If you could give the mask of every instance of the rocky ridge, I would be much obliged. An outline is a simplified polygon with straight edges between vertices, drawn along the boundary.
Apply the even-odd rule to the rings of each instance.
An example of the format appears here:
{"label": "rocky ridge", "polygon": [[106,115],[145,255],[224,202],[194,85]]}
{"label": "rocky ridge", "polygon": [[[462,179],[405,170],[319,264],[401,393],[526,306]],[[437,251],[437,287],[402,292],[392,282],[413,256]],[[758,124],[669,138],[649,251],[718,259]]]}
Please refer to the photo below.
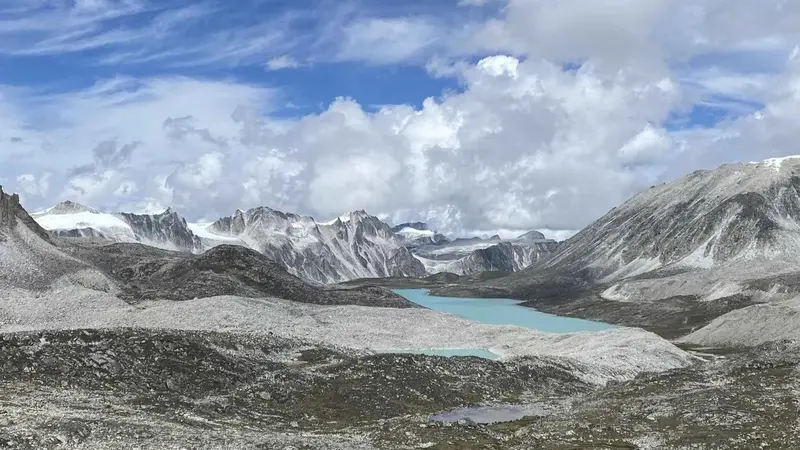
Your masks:
{"label": "rocky ridge", "polygon": [[537,231],[531,231],[515,239],[503,240],[496,236],[486,239],[477,238],[467,239],[459,239],[435,245],[424,245],[412,248],[412,252],[425,266],[429,274],[447,272],[459,275],[473,275],[489,271],[496,271],[509,273],[521,271],[551,256],[560,248],[560,244],[553,240],[545,238],[543,234]]}
{"label": "rocky ridge", "polygon": [[229,239],[234,238],[285,266],[291,272],[304,279],[325,284],[360,278],[399,276],[419,277],[425,274],[424,267],[412,255],[387,224],[363,211],[354,211],[344,221],[340,218],[328,223],[318,223],[311,217],[285,213],[264,207],[244,211],[238,211],[232,216],[220,219],[206,228],[209,232]]}

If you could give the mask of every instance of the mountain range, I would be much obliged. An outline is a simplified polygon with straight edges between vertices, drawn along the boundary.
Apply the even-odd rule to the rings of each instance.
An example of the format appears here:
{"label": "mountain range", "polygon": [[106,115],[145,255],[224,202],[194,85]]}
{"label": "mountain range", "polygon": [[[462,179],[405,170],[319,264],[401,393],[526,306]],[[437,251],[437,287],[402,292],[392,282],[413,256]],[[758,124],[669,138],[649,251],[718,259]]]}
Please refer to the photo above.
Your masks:
{"label": "mountain range", "polygon": [[[644,327],[670,337],[688,335],[687,342],[698,336],[698,343],[720,345],[743,342],[730,340],[736,327],[757,327],[748,331],[750,336],[775,335],[775,320],[743,321],[742,308],[754,308],[751,314],[786,314],[787,310],[799,312],[794,305],[777,308],[772,305],[790,302],[800,294],[800,155],[749,163],[726,164],[716,169],[695,171],[675,181],[650,187],[609,212],[561,244],[557,250],[539,263],[505,277],[437,291],[442,294],[517,298],[542,311]],[[781,333],[788,338],[800,335],[784,326]],[[713,333],[702,329],[716,318]],[[769,333],[757,323],[772,324]],[[751,340],[747,343],[755,345],[763,341]]]}
{"label": "mountain range", "polygon": [[106,213],[68,200],[45,210],[31,214],[37,223],[55,236],[75,238],[90,238],[123,243],[139,243],[166,250],[200,253],[220,245],[240,245],[257,251],[304,280],[320,284],[331,284],[360,278],[417,277],[446,271],[466,275],[488,271],[512,272],[520,270],[552,253],[559,245],[537,232],[527,233],[517,239],[505,241],[498,237],[449,240],[446,236],[432,231],[425,223],[406,223],[392,227],[361,209],[328,222],[317,222],[312,217],[282,212],[266,207],[238,210],[232,215],[210,223],[189,223],[171,208],[159,214]]}

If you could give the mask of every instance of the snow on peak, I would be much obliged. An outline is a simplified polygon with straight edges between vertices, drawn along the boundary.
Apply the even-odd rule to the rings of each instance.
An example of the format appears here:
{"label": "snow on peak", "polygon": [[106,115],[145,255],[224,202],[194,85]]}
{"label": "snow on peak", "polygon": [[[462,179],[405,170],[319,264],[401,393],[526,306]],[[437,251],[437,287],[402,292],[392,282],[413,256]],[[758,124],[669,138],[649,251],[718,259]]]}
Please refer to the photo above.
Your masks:
{"label": "snow on peak", "polygon": [[[35,221],[43,228],[48,231],[71,230],[90,228],[100,231],[120,241],[135,241],[135,235],[130,225],[118,216],[97,211],[87,207],[75,208],[70,212],[68,208],[64,208],[62,203],[46,210],[32,215]],[[74,204],[70,203],[67,207],[71,208]]]}
{"label": "snow on peak", "polygon": [[788,155],[788,156],[772,158],[766,159],[760,162],[750,162],[750,164],[756,164],[774,168],[777,171],[779,171],[784,162],[791,159],[800,159],[800,155]]}

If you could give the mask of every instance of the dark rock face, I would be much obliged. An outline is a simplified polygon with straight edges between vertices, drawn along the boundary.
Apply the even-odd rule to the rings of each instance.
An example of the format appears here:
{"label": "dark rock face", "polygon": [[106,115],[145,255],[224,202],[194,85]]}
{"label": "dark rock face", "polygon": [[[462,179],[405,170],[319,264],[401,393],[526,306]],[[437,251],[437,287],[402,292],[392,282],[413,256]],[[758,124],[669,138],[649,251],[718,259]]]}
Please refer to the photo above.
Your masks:
{"label": "dark rock face", "polygon": [[107,240],[110,240],[106,234],[93,228],[76,228],[78,229],[62,230],[54,230],[50,231],[51,235],[59,237],[80,238],[95,238]]}
{"label": "dark rock face", "polygon": [[67,200],[59,203],[50,209],[49,208],[48,213],[59,214],[71,214],[85,212],[90,212],[97,213],[97,211],[84,205]]}
{"label": "dark rock face", "polygon": [[143,215],[127,213],[120,213],[119,217],[129,224],[133,230],[138,241],[151,245],[181,251],[192,252],[199,252],[204,249],[200,239],[189,229],[184,218],[169,208],[161,214],[149,215]]}

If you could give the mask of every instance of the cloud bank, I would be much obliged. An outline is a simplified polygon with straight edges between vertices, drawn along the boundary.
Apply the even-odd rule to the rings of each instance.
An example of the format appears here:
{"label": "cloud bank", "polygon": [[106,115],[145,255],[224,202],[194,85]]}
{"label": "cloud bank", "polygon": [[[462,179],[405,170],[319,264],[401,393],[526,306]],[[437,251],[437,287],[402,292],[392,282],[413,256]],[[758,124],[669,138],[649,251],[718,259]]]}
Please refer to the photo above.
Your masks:
{"label": "cloud bank", "polygon": [[[724,162],[756,160],[798,152],[800,108],[799,6],[789,2],[764,2],[589,0],[497,0],[483,2],[451,2],[444,11],[415,7],[388,10],[339,6],[329,11],[338,31],[322,25],[302,33],[292,28],[300,13],[285,12],[279,25],[265,32],[265,21],[234,29],[213,28],[190,46],[186,41],[171,51],[152,43],[132,53],[135,37],[159,27],[166,40],[197,31],[183,29],[223,7],[215,3],[157,8],[145,2],[83,1],[68,9],[26,10],[28,20],[0,31],[6,38],[37,38],[25,51],[0,46],[0,53],[62,54],[90,48],[103,50],[93,60],[97,65],[125,59],[125,67],[165,60],[146,75],[116,74],[79,89],[51,89],[6,84],[0,88],[0,183],[22,193],[24,202],[35,209],[65,198],[110,210],[156,211],[170,205],[192,220],[214,219],[238,209],[263,205],[326,219],[360,208],[394,221],[421,220],[452,234],[503,232],[508,235],[539,228],[561,238],[570,235],[642,189],[699,168],[710,168]],[[412,105],[389,105],[374,109],[342,96],[313,114],[295,116],[282,113],[286,100],[279,86],[225,75],[175,74],[171,66],[206,64],[221,68],[259,66],[263,72],[319,69],[338,64],[426,66],[431,76],[457,79],[460,88]],[[106,24],[133,14],[151,14],[159,20],[146,26],[127,25],[110,32]],[[44,28],[58,17],[68,17],[54,29]]]}

